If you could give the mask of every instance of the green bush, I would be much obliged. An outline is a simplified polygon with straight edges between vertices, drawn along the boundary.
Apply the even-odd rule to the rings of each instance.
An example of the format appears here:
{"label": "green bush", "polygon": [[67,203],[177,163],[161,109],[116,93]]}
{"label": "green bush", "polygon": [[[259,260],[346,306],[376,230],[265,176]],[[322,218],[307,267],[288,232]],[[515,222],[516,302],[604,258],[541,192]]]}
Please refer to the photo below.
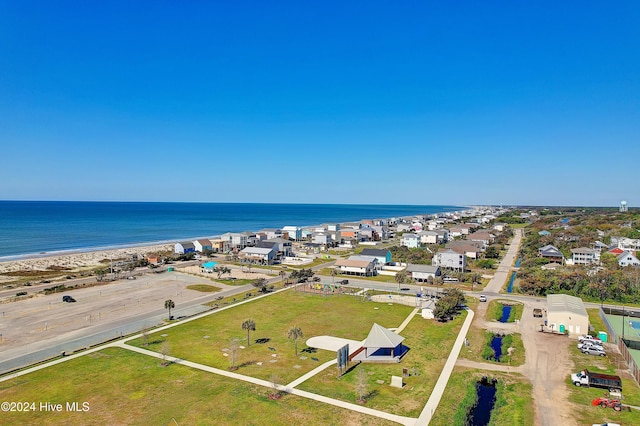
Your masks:
{"label": "green bush", "polygon": [[464,426],[468,424],[467,419],[470,412],[477,403],[478,398],[477,393],[476,387],[476,383],[472,381],[472,385],[470,384],[464,397],[460,402],[457,410],[454,415],[452,424],[456,426]]}

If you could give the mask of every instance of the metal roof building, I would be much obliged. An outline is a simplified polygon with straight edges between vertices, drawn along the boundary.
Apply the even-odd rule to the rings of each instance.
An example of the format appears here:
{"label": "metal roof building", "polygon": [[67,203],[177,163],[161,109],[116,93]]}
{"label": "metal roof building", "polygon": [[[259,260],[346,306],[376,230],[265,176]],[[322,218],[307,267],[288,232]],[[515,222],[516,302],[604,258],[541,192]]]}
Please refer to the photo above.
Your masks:
{"label": "metal roof building", "polygon": [[569,334],[571,336],[577,336],[582,334],[586,334],[589,330],[589,320],[587,312],[581,299],[577,297],[561,294],[551,294],[547,296],[547,326],[552,330],[556,332]]}

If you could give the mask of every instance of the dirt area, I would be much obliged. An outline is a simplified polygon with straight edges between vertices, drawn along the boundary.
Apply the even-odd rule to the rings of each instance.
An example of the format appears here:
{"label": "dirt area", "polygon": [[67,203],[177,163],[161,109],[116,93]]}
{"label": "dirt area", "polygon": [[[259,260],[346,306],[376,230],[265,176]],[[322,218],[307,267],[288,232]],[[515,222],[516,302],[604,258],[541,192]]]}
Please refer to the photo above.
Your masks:
{"label": "dirt area", "polygon": [[[41,295],[25,300],[0,305],[0,321],[2,328],[2,343],[0,343],[0,358],[8,351],[26,346],[31,349],[41,346],[48,341],[63,340],[71,334],[76,335],[114,323],[148,314],[162,312],[165,300],[172,299],[178,308],[181,304],[192,303],[203,297],[210,297],[212,293],[204,293],[187,289],[187,285],[200,284],[211,284],[211,282],[186,274],[176,273],[145,274],[134,280],[121,280],[108,284],[48,295]],[[65,294],[75,298],[76,303],[66,303],[61,300]],[[222,289],[231,288],[222,284],[216,284]]]}
{"label": "dirt area", "polygon": [[[230,274],[225,274],[220,278],[224,279],[228,279],[232,277],[238,279],[248,279],[252,280],[261,278],[270,279],[277,275],[278,271],[276,271],[272,274],[267,274],[265,270],[257,269],[257,268],[250,271],[243,271],[242,268],[235,265],[223,264],[219,264],[215,266],[222,266],[227,267],[232,270]],[[189,266],[185,267],[179,267],[178,270],[189,274],[205,277],[210,280],[211,279],[215,280],[217,278],[218,274],[214,272],[211,273],[205,272],[198,266]]]}

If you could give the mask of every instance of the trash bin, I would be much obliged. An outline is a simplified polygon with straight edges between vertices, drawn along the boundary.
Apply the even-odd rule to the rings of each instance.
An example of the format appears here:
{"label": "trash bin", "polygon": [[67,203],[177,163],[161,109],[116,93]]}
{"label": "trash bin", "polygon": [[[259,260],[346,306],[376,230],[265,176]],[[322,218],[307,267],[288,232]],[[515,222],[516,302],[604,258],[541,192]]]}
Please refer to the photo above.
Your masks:
{"label": "trash bin", "polygon": [[607,333],[603,331],[599,331],[598,334],[598,338],[603,342],[608,342],[608,335]]}

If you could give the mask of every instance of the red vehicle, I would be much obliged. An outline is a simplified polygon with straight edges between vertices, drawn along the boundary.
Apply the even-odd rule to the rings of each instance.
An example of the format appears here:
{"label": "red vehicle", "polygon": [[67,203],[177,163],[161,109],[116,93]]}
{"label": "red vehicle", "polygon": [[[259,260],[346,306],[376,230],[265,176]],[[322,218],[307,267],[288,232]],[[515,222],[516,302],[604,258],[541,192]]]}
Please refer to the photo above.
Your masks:
{"label": "red vehicle", "polygon": [[622,407],[622,406],[619,400],[606,398],[602,397],[600,397],[593,400],[592,399],[592,404],[593,406],[597,406],[599,405],[604,408],[612,408],[616,411],[621,411]]}

